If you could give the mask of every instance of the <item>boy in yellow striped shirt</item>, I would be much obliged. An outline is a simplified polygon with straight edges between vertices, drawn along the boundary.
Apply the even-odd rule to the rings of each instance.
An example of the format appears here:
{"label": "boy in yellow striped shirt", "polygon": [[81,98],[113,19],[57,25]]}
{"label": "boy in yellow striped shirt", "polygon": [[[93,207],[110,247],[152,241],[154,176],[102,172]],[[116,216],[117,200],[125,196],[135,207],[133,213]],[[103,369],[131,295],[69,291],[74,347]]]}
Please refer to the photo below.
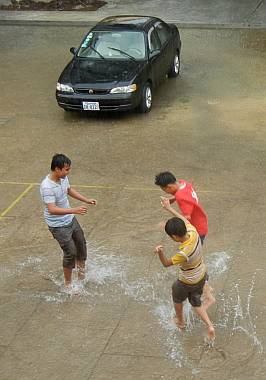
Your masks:
{"label": "boy in yellow striped shirt", "polygon": [[178,280],[173,283],[172,288],[172,294],[176,315],[178,328],[182,329],[186,328],[183,313],[183,303],[187,298],[197,315],[203,320],[207,327],[208,336],[209,340],[215,340],[215,331],[212,323],[207,313],[207,308],[201,300],[204,284],[208,277],[203,259],[202,251],[202,247],[199,236],[195,227],[190,224],[189,221],[172,208],[168,199],[163,199],[161,205],[176,216],[167,221],[165,227],[165,231],[174,241],[178,243],[178,251],[171,259],[167,258],[164,254],[163,246],[159,245],[155,249],[159,257],[162,264],[166,267],[174,265],[179,265],[179,273]]}

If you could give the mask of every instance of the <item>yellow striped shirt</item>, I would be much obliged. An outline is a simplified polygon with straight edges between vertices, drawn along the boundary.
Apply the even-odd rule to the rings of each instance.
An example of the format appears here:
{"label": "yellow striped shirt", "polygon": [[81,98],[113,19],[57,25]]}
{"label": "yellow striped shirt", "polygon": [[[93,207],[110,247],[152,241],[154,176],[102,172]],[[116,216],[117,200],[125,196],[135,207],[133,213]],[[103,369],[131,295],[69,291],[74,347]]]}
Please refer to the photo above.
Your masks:
{"label": "yellow striped shirt", "polygon": [[189,237],[185,242],[179,243],[177,254],[172,257],[172,261],[173,265],[179,265],[179,280],[187,284],[195,284],[202,280],[206,272],[206,268],[204,262],[203,263],[202,247],[200,239],[195,227],[190,224],[186,224],[187,229],[187,233]]}

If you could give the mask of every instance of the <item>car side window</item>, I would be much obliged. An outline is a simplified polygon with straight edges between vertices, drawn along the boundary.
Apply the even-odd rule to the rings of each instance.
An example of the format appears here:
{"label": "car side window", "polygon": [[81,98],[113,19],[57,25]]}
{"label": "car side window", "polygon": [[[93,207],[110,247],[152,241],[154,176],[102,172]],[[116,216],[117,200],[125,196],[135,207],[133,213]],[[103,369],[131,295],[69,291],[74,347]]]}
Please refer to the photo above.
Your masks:
{"label": "car side window", "polygon": [[159,23],[155,25],[156,30],[162,45],[164,45],[169,39],[171,35],[171,32],[168,26],[162,23]]}
{"label": "car side window", "polygon": [[148,35],[149,47],[149,51],[151,52],[156,50],[160,50],[161,47],[160,42],[158,38],[157,34],[154,28],[152,28],[149,33]]}

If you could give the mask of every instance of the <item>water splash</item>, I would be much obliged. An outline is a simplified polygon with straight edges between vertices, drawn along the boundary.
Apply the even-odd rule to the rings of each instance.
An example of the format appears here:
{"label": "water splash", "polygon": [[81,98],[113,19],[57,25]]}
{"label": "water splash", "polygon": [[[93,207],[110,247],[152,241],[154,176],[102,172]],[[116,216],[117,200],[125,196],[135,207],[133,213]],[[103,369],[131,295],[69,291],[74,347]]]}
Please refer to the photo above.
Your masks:
{"label": "water splash", "polygon": [[217,325],[221,328],[231,329],[231,336],[233,336],[235,332],[239,332],[245,335],[258,350],[259,354],[263,352],[263,346],[262,342],[258,339],[256,329],[256,325],[254,321],[250,311],[251,305],[251,301],[254,293],[256,277],[259,270],[258,268],[253,274],[249,288],[249,292],[246,299],[241,298],[240,293],[240,286],[238,283],[234,283],[228,296],[226,298],[223,293],[220,300],[220,308],[224,310],[219,314],[224,316],[218,321]]}
{"label": "water splash", "polygon": [[208,270],[208,272],[211,278],[216,278],[220,276],[223,273],[227,271],[230,258],[229,254],[223,251],[219,252],[215,252],[207,255],[205,260]]}
{"label": "water splash", "polygon": [[[63,276],[61,272],[59,276],[52,271],[45,273],[45,267],[48,259],[37,257],[29,257],[24,261],[11,268],[7,267],[1,268],[0,279],[17,275],[26,270],[39,272],[43,277],[49,280],[56,286],[57,290],[48,292],[40,292],[31,295],[49,303],[61,303],[76,299],[89,305],[94,306],[97,302],[101,302],[101,296],[108,294],[107,303],[118,299],[122,296],[126,296],[140,303],[145,304],[156,317],[164,332],[162,339],[162,344],[165,348],[168,357],[179,367],[186,367],[197,373],[201,370],[189,359],[189,354],[185,349],[183,337],[178,331],[172,320],[174,313],[171,296],[171,284],[177,275],[176,268],[163,269],[153,271],[144,267],[142,257],[134,258],[126,256],[119,256],[102,246],[90,243],[88,247],[88,256],[85,280],[77,282],[77,272],[73,272],[73,288],[68,292],[63,292]],[[229,295],[220,294],[217,304],[223,308],[223,312],[218,314],[218,319],[216,326],[231,332],[231,337],[236,332],[244,334],[249,338],[253,346],[257,347],[259,352],[263,352],[263,346],[256,333],[256,328],[251,315],[251,305],[257,272],[255,272],[252,278],[249,292],[245,303],[240,296],[240,285],[236,283],[232,287]],[[207,255],[206,259],[211,282],[220,277],[227,271],[231,255],[225,252],[215,252]],[[191,332],[196,329],[201,329],[202,324],[195,316],[189,303],[184,302],[184,311],[187,327],[187,332]],[[112,284],[112,292],[109,291]],[[20,291],[21,296],[24,291]],[[25,297],[30,295],[25,293]]]}

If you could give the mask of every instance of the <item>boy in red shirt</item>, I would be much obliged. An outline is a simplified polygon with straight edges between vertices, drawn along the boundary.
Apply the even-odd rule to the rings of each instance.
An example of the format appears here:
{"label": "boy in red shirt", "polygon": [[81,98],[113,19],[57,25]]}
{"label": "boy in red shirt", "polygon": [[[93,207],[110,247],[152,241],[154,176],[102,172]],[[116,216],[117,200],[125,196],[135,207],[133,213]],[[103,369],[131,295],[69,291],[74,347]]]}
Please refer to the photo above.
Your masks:
{"label": "boy in red shirt", "polygon": [[[161,188],[165,193],[173,195],[169,200],[171,204],[176,201],[180,209],[182,215],[196,228],[201,240],[202,245],[208,232],[208,221],[207,216],[200,203],[197,195],[191,183],[185,182],[187,181],[181,179],[177,181],[175,177],[172,173],[168,172],[162,172],[155,176],[155,184]],[[211,288],[207,283],[204,288],[204,294],[205,298],[204,302],[206,309],[214,303],[215,299],[211,293]],[[161,197],[162,201],[167,198]]]}

